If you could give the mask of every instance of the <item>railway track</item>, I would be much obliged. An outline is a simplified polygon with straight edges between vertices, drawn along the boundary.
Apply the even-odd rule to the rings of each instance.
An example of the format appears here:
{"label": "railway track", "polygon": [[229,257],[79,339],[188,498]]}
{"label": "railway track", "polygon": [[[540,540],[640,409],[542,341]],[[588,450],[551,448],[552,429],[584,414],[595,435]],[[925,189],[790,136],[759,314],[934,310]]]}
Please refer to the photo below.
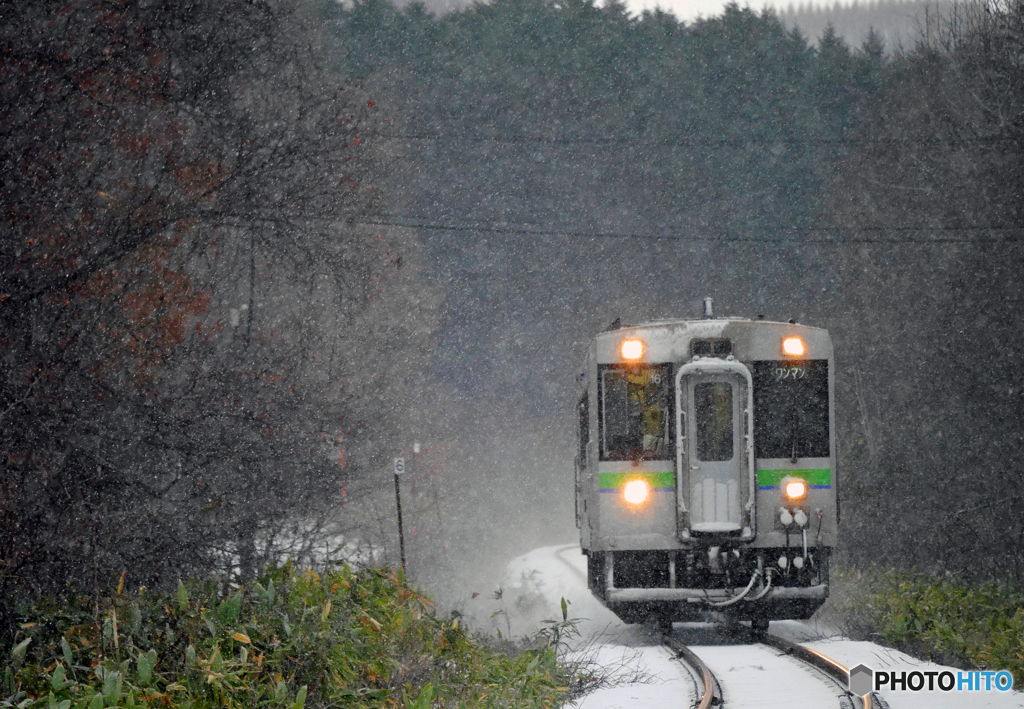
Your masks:
{"label": "railway track", "polygon": [[[813,674],[832,686],[836,703],[843,709],[889,709],[887,703],[875,694],[869,694],[862,698],[851,695],[848,690],[849,682],[849,670],[840,663],[817,651],[768,633],[758,634],[735,625],[730,633],[730,642],[744,646],[761,645],[813,669]],[[689,667],[697,685],[698,698],[693,709],[721,709],[727,705],[727,699],[723,693],[721,685],[708,665],[697,655],[692,646],[669,634],[662,637],[662,643],[680,660]],[[554,552],[557,559],[585,582],[585,577],[564,555],[572,550],[578,553],[577,545],[567,545]],[[699,645],[716,645],[714,638],[720,631],[715,631]]]}
{"label": "railway track", "polygon": [[694,673],[694,677],[698,679],[700,698],[694,709],[709,709],[722,706],[724,700],[720,685],[708,666],[686,645],[668,635],[664,635],[663,640],[664,644],[681,660],[689,666]]}
{"label": "railway track", "polygon": [[[752,643],[765,645],[813,668],[836,687],[836,699],[841,709],[889,709],[887,704],[873,692],[859,699],[848,692],[849,672],[845,666],[819,652],[770,634],[749,634],[749,639]],[[699,699],[694,705],[695,709],[715,709],[723,707],[726,701],[719,682],[705,662],[687,645],[670,635],[664,635],[663,642],[678,658],[690,667],[699,685],[698,689]]]}

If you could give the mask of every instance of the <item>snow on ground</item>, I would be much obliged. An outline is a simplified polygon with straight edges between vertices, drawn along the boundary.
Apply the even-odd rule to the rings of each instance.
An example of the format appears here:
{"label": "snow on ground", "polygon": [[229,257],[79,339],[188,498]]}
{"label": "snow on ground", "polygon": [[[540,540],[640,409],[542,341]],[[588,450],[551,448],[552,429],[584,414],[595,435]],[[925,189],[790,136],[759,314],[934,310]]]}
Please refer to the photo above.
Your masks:
{"label": "snow on ground", "polygon": [[512,630],[552,619],[561,619],[561,598],[567,599],[569,618],[576,619],[581,636],[575,643],[576,651],[570,659],[600,672],[612,686],[604,687],[586,696],[573,706],[589,709],[626,709],[630,707],[642,707],[646,709],[676,709],[693,706],[697,686],[686,669],[669,650],[661,646],[657,635],[651,627],[624,624],[588,592],[586,577],[586,560],[577,545],[562,545],[537,549],[515,559],[508,565],[502,588],[503,600],[510,612]]}
{"label": "snow on ground", "polygon": [[566,598],[570,617],[582,619],[578,626],[582,634],[589,636],[603,631],[609,627],[623,628],[621,621],[592,595],[587,587],[586,558],[576,545],[563,545],[537,549],[515,559],[507,567],[503,589],[507,599],[509,592],[523,610],[523,598],[532,598],[533,616],[544,615],[540,620],[561,618],[560,598]]}
{"label": "snow on ground", "polygon": [[[613,686],[600,688],[571,705],[580,709],[680,708],[692,706],[697,687],[688,670],[662,645],[653,627],[624,624],[589,593],[586,580],[586,559],[575,544],[538,548],[509,563],[501,592],[497,627],[518,636],[540,626],[543,620],[561,619],[561,598],[567,599],[570,618],[582,619],[576,624],[581,633],[576,660],[603,668]],[[673,635],[690,646],[709,666],[721,682],[727,705],[734,709],[753,707],[760,709],[838,706],[836,688],[812,670],[768,647],[730,640],[729,634],[709,624],[675,624]],[[939,666],[872,643],[847,640],[831,629],[813,621],[777,621],[770,624],[773,633],[817,650],[850,667],[863,663],[877,670],[947,670],[956,673],[957,669]],[[880,694],[893,709],[1024,709],[1024,692],[897,692],[883,690]]]}
{"label": "snow on ground", "polygon": [[628,676],[616,678],[615,686],[604,687],[587,695],[571,706],[587,709],[623,709],[631,707],[642,707],[646,709],[682,709],[694,706],[697,686],[688,672],[667,648],[656,645],[639,648],[617,645],[613,641],[599,648],[599,652],[591,654],[588,659],[596,665],[611,669],[620,668],[632,673],[632,679]]}
{"label": "snow on ground", "polygon": [[[864,664],[876,670],[897,671],[942,671],[947,670],[956,674],[957,669],[918,659],[896,650],[868,642],[852,641],[844,638],[834,637],[803,643],[825,654],[848,667]],[[1024,707],[1024,693],[1018,691],[1002,692],[958,692],[926,691],[918,692],[881,690],[878,694],[887,701],[893,709],[980,709],[984,708],[1007,709]]]}

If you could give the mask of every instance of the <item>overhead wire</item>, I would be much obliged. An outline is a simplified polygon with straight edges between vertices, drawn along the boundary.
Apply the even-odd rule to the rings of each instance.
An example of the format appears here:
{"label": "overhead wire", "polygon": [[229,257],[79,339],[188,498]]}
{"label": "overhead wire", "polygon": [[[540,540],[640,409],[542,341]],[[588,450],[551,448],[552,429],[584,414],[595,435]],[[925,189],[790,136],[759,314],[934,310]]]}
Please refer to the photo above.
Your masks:
{"label": "overhead wire", "polygon": [[[875,244],[880,245],[923,244],[984,244],[1021,243],[1024,239],[1024,226],[887,226],[877,225],[842,227],[789,227],[781,231],[793,236],[712,234],[669,228],[647,233],[550,228],[518,221],[484,222],[471,225],[441,221],[427,216],[411,215],[360,221],[367,225],[417,229],[441,232],[468,232],[583,239],[658,240],[712,243],[815,245]],[[874,138],[825,138],[791,137],[775,139],[756,137],[709,139],[698,138],[647,140],[628,137],[600,138],[567,138],[536,136],[494,136],[459,133],[368,133],[376,138],[433,141],[446,140],[513,144],[598,145],[628,144],[646,146],[687,146],[700,145],[719,146],[823,144],[896,144],[953,142],[940,139]],[[993,143],[1015,139],[1008,136],[989,136],[955,142]],[[951,236],[891,237],[869,235],[887,233],[947,234]],[[830,234],[834,236],[807,236],[807,234]]]}
{"label": "overhead wire", "polygon": [[888,232],[973,234],[998,232],[1024,235],[1024,227],[996,227],[982,226],[960,227],[890,227],[884,226],[848,227],[815,227],[785,228],[785,232],[792,234],[835,234],[835,237],[785,237],[773,236],[715,235],[674,230],[646,233],[542,228],[525,222],[507,221],[499,224],[487,222],[470,225],[438,222],[424,218],[407,220],[373,219],[355,220],[362,225],[383,226],[445,232],[477,232],[512,235],[556,237],[583,239],[618,239],[683,241],[713,243],[789,244],[794,245],[899,244],[1021,243],[1024,239],[1019,237],[964,236],[894,238],[861,236],[851,238],[850,233],[883,233]]}
{"label": "overhead wire", "polygon": [[448,132],[428,133],[390,133],[366,131],[359,134],[362,136],[390,140],[439,141],[462,141],[484,143],[565,145],[607,145],[626,144],[638,146],[679,147],[705,146],[788,145],[814,144],[819,145],[855,145],[878,144],[882,145],[925,144],[993,144],[1011,141],[1019,141],[1019,137],[1010,135],[952,139],[932,138],[879,138],[857,137],[833,138],[814,138],[803,136],[780,137],[758,136],[748,136],[733,138],[714,138],[698,136],[675,138],[646,139],[626,136],[585,138],[581,137],[522,136],[486,135]]}

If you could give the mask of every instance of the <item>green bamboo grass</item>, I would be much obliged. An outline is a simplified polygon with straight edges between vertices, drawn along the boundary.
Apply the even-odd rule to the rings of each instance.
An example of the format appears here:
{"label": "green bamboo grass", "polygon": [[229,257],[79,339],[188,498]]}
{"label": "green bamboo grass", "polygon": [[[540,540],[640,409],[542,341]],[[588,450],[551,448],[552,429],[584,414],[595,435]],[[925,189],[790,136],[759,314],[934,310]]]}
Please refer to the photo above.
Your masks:
{"label": "green bamboo grass", "polygon": [[831,622],[852,637],[876,640],[914,655],[963,668],[1006,669],[1013,673],[1015,687],[1024,687],[1024,591],[1006,584],[990,582],[973,584],[951,577],[939,577],[891,571],[858,572],[845,569],[833,575],[834,596],[822,611],[825,622]]}
{"label": "green bamboo grass", "polygon": [[45,600],[26,610],[13,643],[2,649],[7,660],[0,683],[0,707],[63,709],[101,709],[105,707],[292,709],[332,707],[425,709],[429,707],[480,708],[526,707],[550,709],[559,706],[568,693],[568,681],[557,660],[557,636],[543,635],[534,647],[509,653],[488,648],[455,619],[437,618],[429,599],[408,586],[401,572],[379,569],[356,571],[342,564],[321,575],[286,564],[246,587],[218,588],[217,581],[179,583],[176,593],[125,592],[120,583],[117,592],[104,599],[74,597]]}

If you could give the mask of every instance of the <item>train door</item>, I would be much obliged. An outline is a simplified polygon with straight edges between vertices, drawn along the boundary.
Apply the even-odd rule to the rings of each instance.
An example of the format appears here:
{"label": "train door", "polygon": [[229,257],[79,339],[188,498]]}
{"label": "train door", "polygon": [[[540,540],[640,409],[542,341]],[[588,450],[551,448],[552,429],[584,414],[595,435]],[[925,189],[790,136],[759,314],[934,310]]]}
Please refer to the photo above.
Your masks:
{"label": "train door", "polygon": [[680,368],[676,383],[677,407],[677,468],[680,478],[677,490],[680,517],[686,520],[679,531],[683,537],[691,533],[730,534],[744,532],[749,536],[749,503],[752,499],[751,486],[750,373],[740,362],[714,359],[694,362]]}

